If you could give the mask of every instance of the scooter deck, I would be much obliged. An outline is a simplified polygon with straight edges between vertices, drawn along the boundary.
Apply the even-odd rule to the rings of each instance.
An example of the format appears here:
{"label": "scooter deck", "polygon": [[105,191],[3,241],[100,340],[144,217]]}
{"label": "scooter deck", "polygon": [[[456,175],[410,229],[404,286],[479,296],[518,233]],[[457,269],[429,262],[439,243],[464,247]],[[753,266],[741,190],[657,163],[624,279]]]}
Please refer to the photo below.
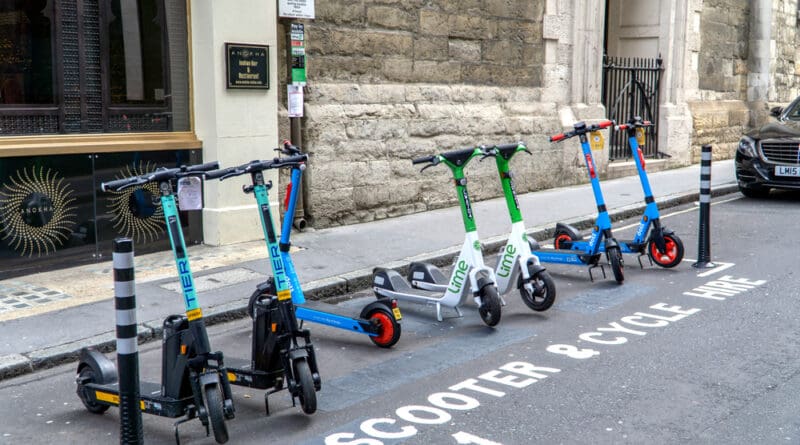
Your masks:
{"label": "scooter deck", "polygon": [[[141,408],[143,412],[164,417],[175,418],[184,416],[189,405],[193,405],[195,400],[191,396],[180,399],[173,399],[161,396],[161,386],[157,383],[141,381],[140,384],[140,398]],[[119,385],[116,381],[115,383],[102,385],[95,383],[90,383],[85,385],[89,392],[90,396],[98,402],[114,406],[119,406]]]}
{"label": "scooter deck", "polygon": [[249,387],[257,389],[267,389],[275,387],[282,380],[283,374],[283,369],[276,370],[271,372],[256,370],[253,369],[251,361],[246,359],[226,357],[226,367],[228,374],[228,380],[233,385]]}

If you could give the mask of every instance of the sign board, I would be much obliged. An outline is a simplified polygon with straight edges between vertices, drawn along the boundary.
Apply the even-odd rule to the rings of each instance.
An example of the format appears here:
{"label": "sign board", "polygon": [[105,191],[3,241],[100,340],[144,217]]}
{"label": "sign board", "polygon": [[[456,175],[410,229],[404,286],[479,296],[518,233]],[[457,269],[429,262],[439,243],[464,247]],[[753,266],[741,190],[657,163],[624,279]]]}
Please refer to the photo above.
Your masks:
{"label": "sign board", "polygon": [[300,85],[291,84],[287,85],[288,111],[289,117],[303,117],[303,103],[304,99],[303,94],[303,87]]}
{"label": "sign board", "polygon": [[278,16],[281,17],[296,18],[311,19],[315,19],[315,0],[278,0]]}
{"label": "sign board", "polygon": [[244,44],[232,43],[225,43],[227,82],[227,89],[269,89],[269,47],[265,45]]}
{"label": "sign board", "polygon": [[304,43],[304,25],[300,23],[292,23],[290,33],[291,63],[291,80],[293,84],[304,85],[306,84],[306,56]]}

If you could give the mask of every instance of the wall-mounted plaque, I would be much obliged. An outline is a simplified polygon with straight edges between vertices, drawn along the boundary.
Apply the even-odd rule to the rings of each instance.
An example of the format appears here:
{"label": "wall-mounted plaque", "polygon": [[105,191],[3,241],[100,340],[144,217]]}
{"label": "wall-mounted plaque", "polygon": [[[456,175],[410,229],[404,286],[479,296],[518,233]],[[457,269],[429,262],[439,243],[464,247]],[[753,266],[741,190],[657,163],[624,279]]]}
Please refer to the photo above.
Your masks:
{"label": "wall-mounted plaque", "polygon": [[240,44],[236,43],[225,43],[226,57],[227,85],[227,89],[269,89],[269,50],[268,46],[264,45]]}

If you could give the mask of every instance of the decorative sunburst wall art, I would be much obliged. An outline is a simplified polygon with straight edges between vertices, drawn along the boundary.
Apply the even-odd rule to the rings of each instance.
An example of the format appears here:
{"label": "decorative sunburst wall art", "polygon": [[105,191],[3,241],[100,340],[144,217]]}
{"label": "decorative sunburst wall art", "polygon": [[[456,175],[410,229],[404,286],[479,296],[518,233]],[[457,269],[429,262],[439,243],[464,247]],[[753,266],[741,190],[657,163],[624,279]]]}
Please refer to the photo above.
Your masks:
{"label": "decorative sunburst wall art", "polygon": [[33,166],[29,174],[27,168],[19,170],[9,177],[10,183],[4,184],[0,188],[0,221],[1,239],[8,242],[9,246],[22,256],[45,255],[54,251],[68,240],[75,224],[76,211],[74,191],[68,182],[63,178],[59,178],[58,173],[48,168]]}
{"label": "decorative sunburst wall art", "polygon": [[[112,195],[109,201],[109,205],[112,216],[113,227],[123,236],[131,237],[135,242],[154,241],[164,232],[163,211],[162,207],[158,204],[159,194],[158,184],[152,182],[142,185],[138,185],[118,191],[109,191]],[[149,162],[144,164],[140,163],[132,167],[127,166],[117,174],[116,179],[142,175],[153,172],[157,166]]]}

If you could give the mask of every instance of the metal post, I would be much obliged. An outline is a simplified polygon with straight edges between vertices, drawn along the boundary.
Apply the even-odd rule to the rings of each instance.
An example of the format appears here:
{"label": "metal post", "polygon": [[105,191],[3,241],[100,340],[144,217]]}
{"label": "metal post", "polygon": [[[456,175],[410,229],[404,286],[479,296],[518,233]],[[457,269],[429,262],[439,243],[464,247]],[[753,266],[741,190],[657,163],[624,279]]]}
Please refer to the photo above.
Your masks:
{"label": "metal post", "polygon": [[711,190],[711,177],[712,145],[703,145],[701,156],[701,175],[699,199],[700,206],[699,211],[698,242],[698,261],[692,265],[696,268],[712,268],[717,266],[711,262],[710,241],[710,212]]}
{"label": "metal post", "polygon": [[143,444],[142,418],[140,404],[138,353],[135,290],[133,241],[129,238],[116,238],[113,244],[113,258],[116,323],[116,341],[119,389],[120,429],[120,444]]}

